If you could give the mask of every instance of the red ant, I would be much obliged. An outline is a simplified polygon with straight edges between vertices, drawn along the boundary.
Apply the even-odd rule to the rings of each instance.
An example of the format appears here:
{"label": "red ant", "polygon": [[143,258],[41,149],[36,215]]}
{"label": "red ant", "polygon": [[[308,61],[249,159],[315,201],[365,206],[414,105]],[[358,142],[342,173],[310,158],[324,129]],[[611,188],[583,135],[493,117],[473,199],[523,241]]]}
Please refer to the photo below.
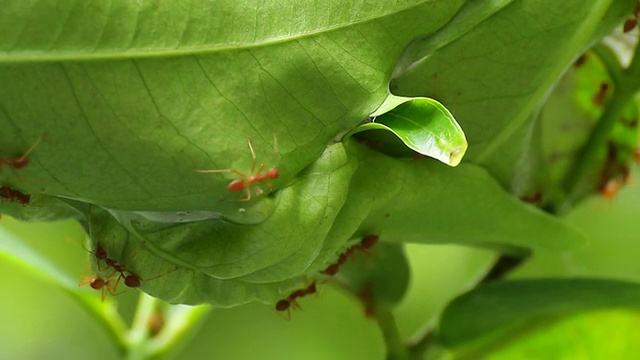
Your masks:
{"label": "red ant", "polygon": [[3,200],[14,201],[19,203],[25,206],[29,204],[31,198],[31,194],[25,194],[17,190],[4,186],[0,187],[0,196]]}
{"label": "red ant", "polygon": [[638,18],[640,14],[640,2],[636,7],[633,14],[633,17],[625,21],[624,25],[623,26],[623,33],[627,33],[631,31],[637,26],[638,22]]}
{"label": "red ant", "polygon": [[[279,170],[276,168],[269,168],[264,174],[262,173],[266,165],[262,164],[256,173],[254,173],[257,162],[256,155],[251,143],[251,138],[248,138],[248,145],[252,155],[253,161],[251,169],[251,175],[248,176],[236,170],[232,169],[206,170],[195,170],[196,172],[205,173],[216,173],[227,172],[234,173],[242,178],[234,180],[228,184],[227,189],[230,192],[239,192],[246,190],[247,198],[235,200],[245,202],[251,200],[252,195],[251,186],[255,184],[257,188],[262,194],[262,189],[256,184],[258,183],[267,179],[276,179],[279,175]],[[270,183],[266,182],[265,183],[273,192],[273,188]],[[277,140],[274,140],[275,146],[277,150]]]}
{"label": "red ant", "polygon": [[608,90],[610,86],[608,82],[604,81],[602,81],[599,88],[598,93],[593,97],[592,101],[594,105],[599,106],[604,102],[607,91]]}
{"label": "red ant", "polygon": [[600,188],[600,192],[602,196],[608,199],[610,199],[614,198],[623,185],[623,182],[622,182],[617,179],[611,179],[603,184]]}
{"label": "red ant", "polygon": [[16,169],[21,169],[27,166],[30,162],[29,155],[35,148],[40,142],[43,138],[39,138],[23,155],[14,158],[10,158],[0,159],[0,166],[6,164],[12,168],[18,170]]}
{"label": "red ant", "polygon": [[358,296],[364,308],[364,313],[367,318],[375,318],[375,306],[373,290],[373,283],[367,283],[362,289],[359,293]]}
{"label": "red ant", "polygon": [[347,260],[354,252],[359,250],[368,255],[368,250],[372,248],[379,240],[379,236],[377,235],[371,234],[364,237],[359,244],[354,245],[350,247],[342,253],[340,254],[337,262],[328,266],[328,267],[321,271],[320,273],[331,276],[337,274],[341,266],[345,264]]}
{"label": "red ant", "polygon": [[101,301],[104,301],[105,295],[105,287],[111,296],[117,296],[123,292],[117,293],[115,292],[118,284],[118,282],[114,283],[111,282],[111,277],[116,273],[114,271],[104,279],[94,275],[86,277],[84,274],[78,286],[90,285],[90,287],[96,290],[101,290]]}
{"label": "red ant", "polygon": [[543,195],[539,190],[532,195],[527,195],[520,198],[524,202],[532,204],[538,204],[542,202],[543,198]]}
{"label": "red ant", "polygon": [[588,57],[586,53],[579,56],[577,60],[576,60],[574,64],[576,68],[578,68],[582,66],[586,61]]}
{"label": "red ant", "polygon": [[302,289],[297,290],[293,292],[285,299],[281,300],[276,303],[275,309],[280,312],[284,311],[288,311],[288,317],[290,320],[290,310],[292,305],[296,308],[300,309],[300,307],[296,300],[296,299],[312,294],[316,293],[317,290],[316,285],[316,281],[314,281],[306,287]]}
{"label": "red ant", "polygon": [[[147,279],[142,279],[136,274],[126,268],[115,260],[108,257],[106,250],[98,243],[95,251],[91,252],[97,260],[105,262],[107,268],[111,268],[114,270],[104,279],[94,276],[85,279],[81,284],[82,285],[90,284],[94,289],[103,289],[105,285],[112,296],[118,295],[115,292],[121,280],[124,280],[125,286],[132,288],[137,288],[141,286],[142,280],[149,281],[165,275],[168,273],[164,273]],[[117,275],[117,279],[110,286],[110,283],[114,275]],[[179,270],[177,268],[171,271]],[[103,291],[103,298],[104,296],[104,289]]]}

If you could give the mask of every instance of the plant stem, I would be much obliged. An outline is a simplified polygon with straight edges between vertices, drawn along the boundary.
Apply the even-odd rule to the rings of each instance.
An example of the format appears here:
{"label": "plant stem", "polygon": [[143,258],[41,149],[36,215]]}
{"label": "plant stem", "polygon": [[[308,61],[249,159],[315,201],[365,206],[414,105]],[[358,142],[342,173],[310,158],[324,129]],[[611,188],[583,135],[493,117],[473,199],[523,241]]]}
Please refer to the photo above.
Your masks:
{"label": "plant stem", "polygon": [[158,300],[141,292],[139,299],[138,304],[131,328],[128,335],[128,346],[126,355],[126,359],[147,359],[149,355],[147,347],[147,341],[149,337],[148,322],[149,318],[154,314],[158,301]]}
{"label": "plant stem", "polygon": [[378,308],[375,313],[375,317],[382,332],[387,349],[387,359],[400,360],[407,360],[411,359],[410,353],[401,340],[394,316],[390,310]]}
{"label": "plant stem", "polygon": [[577,186],[592,167],[596,159],[599,149],[604,148],[608,140],[616,122],[620,117],[626,107],[640,87],[640,83],[638,79],[640,75],[640,47],[636,46],[632,60],[628,68],[624,70],[620,73],[616,68],[620,68],[619,61],[615,64],[611,64],[611,58],[605,56],[603,60],[609,67],[613,66],[613,69],[609,69],[616,86],[614,95],[592,132],[586,144],[582,149],[576,161],[573,165],[565,179],[563,186],[566,193],[571,194],[572,190]]}
{"label": "plant stem", "polygon": [[185,345],[200,328],[207,316],[213,308],[208,305],[191,306],[183,305],[171,305],[162,303],[166,308],[164,312],[166,319],[166,323],[160,333],[149,341],[147,345],[148,354],[153,358],[165,356],[171,352],[176,352],[181,346]]}
{"label": "plant stem", "polygon": [[413,358],[417,359],[421,359],[425,358],[426,353],[431,349],[434,343],[434,338],[433,328],[432,324],[428,324],[426,328],[422,330],[422,332],[418,339],[409,346],[409,351]]}

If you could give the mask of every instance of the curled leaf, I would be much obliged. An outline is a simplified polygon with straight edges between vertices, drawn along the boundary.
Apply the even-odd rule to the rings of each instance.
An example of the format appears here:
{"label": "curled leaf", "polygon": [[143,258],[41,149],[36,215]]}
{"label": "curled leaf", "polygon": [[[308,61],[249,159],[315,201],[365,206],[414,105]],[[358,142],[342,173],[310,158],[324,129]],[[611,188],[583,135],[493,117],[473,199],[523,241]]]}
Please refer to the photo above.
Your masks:
{"label": "curled leaf", "polygon": [[450,112],[436,100],[428,98],[407,98],[390,95],[379,109],[371,115],[375,121],[360,125],[352,132],[355,133],[367,130],[380,129],[390,131],[403,141],[406,146],[420,154],[434,158],[450,166],[457,166],[466,152],[467,142],[463,131]]}

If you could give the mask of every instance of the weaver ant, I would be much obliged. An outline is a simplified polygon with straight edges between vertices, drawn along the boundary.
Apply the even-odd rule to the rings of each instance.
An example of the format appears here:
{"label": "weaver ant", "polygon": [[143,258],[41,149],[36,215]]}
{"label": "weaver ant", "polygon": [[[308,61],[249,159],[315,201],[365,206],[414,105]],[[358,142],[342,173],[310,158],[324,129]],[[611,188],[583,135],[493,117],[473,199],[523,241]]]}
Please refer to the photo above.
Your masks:
{"label": "weaver ant", "polygon": [[598,92],[593,98],[592,100],[593,104],[597,106],[602,105],[605,99],[606,94],[610,86],[608,82],[604,81],[603,80],[600,84]]}
{"label": "weaver ant", "polygon": [[0,196],[3,200],[14,201],[19,203],[25,206],[29,204],[31,198],[31,194],[25,194],[17,190],[4,186],[0,187]]}
{"label": "weaver ant", "polygon": [[370,234],[365,236],[360,243],[352,246],[339,255],[338,261],[335,263],[330,265],[319,273],[331,276],[337,274],[341,266],[345,264],[348,258],[356,251],[360,251],[368,255],[368,250],[372,248],[379,240],[379,235]]}
{"label": "weaver ant", "polygon": [[520,198],[521,200],[522,201],[531,204],[538,204],[542,202],[544,197],[542,193],[539,190],[532,195],[526,195]]}
{"label": "weaver ant", "polygon": [[[168,273],[164,273],[147,279],[142,279],[136,274],[115,260],[108,257],[106,250],[98,242],[95,251],[91,252],[98,261],[104,261],[106,267],[114,270],[104,279],[97,276],[85,277],[84,276],[81,285],[91,285],[92,288],[97,289],[102,289],[103,293],[102,297],[104,298],[104,288],[106,287],[112,297],[121,293],[116,294],[116,290],[121,280],[123,280],[125,285],[130,288],[136,288],[140,287],[142,281],[149,281],[165,275]],[[113,276],[117,276],[117,279],[113,280]],[[171,271],[179,270],[177,268]]]}
{"label": "weaver ant", "polygon": [[[247,194],[247,198],[234,200],[245,202],[251,200],[252,194],[252,186],[256,186],[260,193],[263,191],[257,183],[270,179],[276,179],[279,175],[279,170],[276,168],[270,168],[264,173],[263,173],[265,166],[262,162],[258,170],[258,171],[254,173],[257,162],[256,155],[251,142],[251,138],[248,138],[248,145],[253,159],[253,163],[251,169],[251,175],[246,175],[236,170],[232,169],[206,170],[195,170],[196,172],[205,173],[221,173],[225,172],[234,173],[242,178],[231,181],[227,186],[227,190],[230,192],[240,192],[245,190]],[[270,191],[274,191],[272,186],[269,182],[264,182],[270,189]],[[274,136],[274,146],[277,150],[277,140]]]}
{"label": "weaver ant", "polygon": [[111,281],[112,276],[116,273],[114,271],[104,279],[98,276],[94,275],[87,277],[83,275],[79,284],[81,286],[90,285],[90,287],[96,290],[101,290],[101,301],[104,301],[105,295],[105,287],[111,296],[117,296],[123,292],[116,293],[118,282],[112,283]]}
{"label": "weaver ant", "polygon": [[40,142],[43,138],[39,138],[24,154],[18,157],[12,158],[8,158],[0,159],[0,166],[6,164],[12,168],[18,170],[16,169],[21,169],[27,166],[30,162],[29,155],[35,148]]}
{"label": "weaver ant", "polygon": [[633,17],[625,21],[624,25],[623,26],[623,33],[627,33],[633,30],[638,24],[638,18],[640,14],[640,2],[636,7],[633,14]]}
{"label": "weaver ant", "polygon": [[576,61],[575,60],[574,66],[577,68],[581,67],[586,61],[588,57],[586,53],[581,55],[580,55]]}
{"label": "weaver ant", "polygon": [[290,319],[291,314],[290,312],[292,304],[294,307],[300,309],[300,307],[296,300],[296,299],[312,294],[316,293],[317,289],[315,280],[306,287],[302,289],[297,290],[293,292],[285,299],[281,300],[276,303],[275,309],[280,312],[284,311],[288,311],[288,319]]}
{"label": "weaver ant", "polygon": [[610,179],[601,186],[599,190],[602,196],[608,199],[613,199],[622,187],[623,186],[623,182],[617,179]]}

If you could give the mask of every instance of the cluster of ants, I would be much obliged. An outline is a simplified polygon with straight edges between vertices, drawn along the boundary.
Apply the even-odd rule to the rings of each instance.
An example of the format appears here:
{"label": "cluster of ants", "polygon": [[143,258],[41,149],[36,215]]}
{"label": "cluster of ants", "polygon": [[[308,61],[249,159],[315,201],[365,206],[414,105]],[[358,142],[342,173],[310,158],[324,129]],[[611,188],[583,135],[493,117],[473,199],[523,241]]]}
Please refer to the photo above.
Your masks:
{"label": "cluster of ants", "polygon": [[[369,255],[368,250],[372,248],[379,240],[379,236],[371,234],[364,237],[361,242],[350,247],[339,255],[337,262],[330,265],[319,273],[330,276],[333,276],[337,274],[339,270],[353,254],[354,252],[359,251]],[[275,308],[278,312],[288,311],[288,318],[290,318],[291,307],[301,309],[296,299],[316,293],[316,281],[312,281],[307,287],[293,291],[288,297],[277,302]]]}
{"label": "cluster of ants", "polygon": [[[620,153],[629,150],[620,148],[610,140],[607,145],[607,157],[601,173],[598,186],[598,190],[603,197],[610,199],[614,198],[622,187],[630,182],[630,168],[628,164],[621,164]],[[598,89],[592,99],[592,104],[596,106],[603,106],[611,85],[606,81],[601,81]],[[626,21],[624,25],[624,32],[630,31],[637,26],[640,13],[640,2],[633,12],[633,18]],[[575,64],[576,68],[581,66],[587,61],[587,55],[583,54],[577,60]],[[628,121],[625,125],[633,130],[638,127],[638,118],[632,121]],[[636,163],[640,163],[640,146],[635,151],[634,155]],[[529,200],[540,201],[542,197],[534,197],[523,198],[523,200],[529,202]]]}
{"label": "cluster of ants", "polygon": [[[31,199],[31,194],[25,194],[8,186],[0,186],[0,198],[3,201],[11,201],[19,203],[25,206],[29,204]],[[25,153],[17,157],[0,159],[0,166],[5,165],[9,166],[13,170],[18,170],[26,167],[30,162],[29,155],[39,143],[41,139],[38,139]]]}
{"label": "cluster of ants", "polygon": [[112,272],[104,278],[96,275],[86,276],[84,274],[78,286],[83,286],[87,285],[96,290],[101,290],[101,300],[104,301],[106,289],[111,296],[115,296],[120,294],[123,292],[117,293],[117,288],[121,280],[124,280],[124,284],[128,287],[133,288],[138,288],[141,284],[141,278],[121,264],[108,256],[106,250],[98,243],[95,251],[91,252],[99,262],[104,262],[106,269],[112,268]]}

